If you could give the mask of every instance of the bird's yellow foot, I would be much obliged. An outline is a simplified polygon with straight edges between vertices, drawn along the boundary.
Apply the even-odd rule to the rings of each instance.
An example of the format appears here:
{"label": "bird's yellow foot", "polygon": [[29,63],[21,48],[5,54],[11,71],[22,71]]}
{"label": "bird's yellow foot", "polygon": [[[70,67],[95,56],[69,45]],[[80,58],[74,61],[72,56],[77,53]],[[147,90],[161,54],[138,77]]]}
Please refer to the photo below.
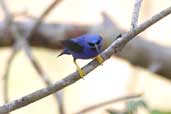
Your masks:
{"label": "bird's yellow foot", "polygon": [[104,59],[99,55],[94,58],[101,64],[104,62]]}
{"label": "bird's yellow foot", "polygon": [[82,78],[87,74],[83,71],[85,70],[82,70],[79,66],[76,61],[76,59],[73,60],[75,61],[73,61],[77,68],[77,70],[81,78]]}
{"label": "bird's yellow foot", "polygon": [[83,71],[85,70],[83,70],[79,68],[79,70],[77,67],[77,70],[81,78],[83,78],[84,77],[86,73]]}

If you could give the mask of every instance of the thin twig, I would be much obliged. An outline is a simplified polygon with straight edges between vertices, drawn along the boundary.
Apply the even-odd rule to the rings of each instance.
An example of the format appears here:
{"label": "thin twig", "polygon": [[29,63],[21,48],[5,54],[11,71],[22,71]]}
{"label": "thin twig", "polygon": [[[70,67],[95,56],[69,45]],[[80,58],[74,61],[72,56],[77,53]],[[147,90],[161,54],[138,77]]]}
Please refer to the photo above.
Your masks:
{"label": "thin twig", "polygon": [[[45,9],[41,15],[37,20],[30,32],[26,38],[27,39],[28,39],[34,35],[34,34],[42,22],[45,17],[53,10],[51,9],[54,9],[56,5],[62,1],[63,0],[56,0],[50,4],[47,9]],[[35,60],[31,53],[31,49],[27,48],[28,46],[25,49],[25,51],[33,65],[34,66],[41,77],[45,82],[47,85],[51,85],[51,82],[48,78],[47,74],[44,72],[43,71]],[[55,95],[57,96],[55,97],[59,106],[59,113],[61,114],[65,114],[64,109],[63,100],[63,96],[61,95],[64,95],[57,92]]]}
{"label": "thin twig", "polygon": [[[28,46],[30,45],[24,45],[24,49],[27,56],[34,67],[41,78],[47,86],[51,85],[52,83],[48,77],[49,77],[45,71],[44,71],[36,60],[32,53],[32,51],[30,47]],[[63,95],[61,90],[60,92],[56,92],[54,95],[56,99],[57,103],[59,107],[58,106],[59,110],[59,114],[65,114],[64,110],[63,99]]]}
{"label": "thin twig", "polygon": [[[16,41],[14,45],[13,48],[11,55],[10,54],[8,61],[7,59],[7,64],[5,70],[5,72],[3,76],[4,82],[3,81],[4,86],[3,84],[4,89],[3,91],[4,97],[4,101],[6,104],[9,100],[8,88],[9,82],[8,84],[9,80],[9,72],[12,62],[14,59],[19,49],[18,47],[18,43]],[[0,3],[1,6],[4,12],[6,23],[9,27],[11,32],[13,33],[11,34],[15,34],[16,33],[12,32],[12,26],[11,28],[12,20],[12,16],[10,14],[8,9],[5,4],[3,0],[1,0]],[[15,37],[15,38],[17,41],[18,37]]]}
{"label": "thin twig", "polygon": [[81,114],[94,110],[98,108],[100,108],[107,105],[115,103],[122,101],[124,101],[130,99],[137,98],[141,96],[141,94],[136,94],[138,95],[131,95],[118,98],[117,98],[110,100],[95,104],[91,106],[87,107],[86,108],[81,110],[74,114]]}
{"label": "thin twig", "polygon": [[[0,106],[0,114],[5,114],[12,111],[30,104],[47,96],[64,88],[65,87],[70,85],[81,79],[81,78],[78,73],[79,72],[74,72],[63,79],[47,87],[36,91],[28,95],[22,97],[6,104]],[[105,61],[106,60],[109,59],[112,55],[117,53],[133,38],[137,35],[142,32],[149,27],[158,21],[165,17],[171,13],[171,7],[168,7],[168,8],[162,11],[151,18],[135,28],[135,29],[132,30],[127,32],[126,34],[122,35],[122,37],[118,39],[114,42],[106,49],[101,53],[101,55]],[[93,60],[85,66],[84,65],[83,69],[85,72],[87,74],[96,68],[100,64],[95,60]]]}
{"label": "thin twig", "polygon": [[[26,54],[34,67],[39,74],[43,80],[47,85],[51,85],[51,81],[49,79],[47,75],[42,69],[39,64],[38,64],[33,56],[32,52],[31,51],[31,47],[30,49],[28,45],[25,45],[24,51],[25,49]],[[33,27],[28,35],[27,37],[26,35],[26,39],[28,39],[34,35],[34,34],[38,28],[45,17],[51,12],[53,8],[55,8],[56,5],[62,1],[63,0],[56,0],[50,4],[47,9],[45,9],[39,18],[38,18]],[[65,114],[63,102],[63,96],[60,95],[64,95],[57,92],[58,93],[54,94],[57,102],[59,106],[59,113],[61,114]]]}
{"label": "thin twig", "polygon": [[27,56],[34,67],[39,75],[40,77],[41,75],[41,79],[47,84],[45,85],[50,85],[51,83],[51,82],[48,77],[44,70],[42,69],[36,60],[32,53],[32,51],[30,47],[26,44],[25,46],[24,44],[24,50]]}
{"label": "thin twig", "polygon": [[9,79],[9,71],[11,67],[12,62],[14,59],[17,53],[17,50],[14,48],[12,51],[12,52],[7,61],[7,62],[4,75],[3,76],[4,84],[3,82],[4,86],[4,91],[3,89],[4,93],[3,91],[4,97],[4,101],[5,103],[9,102],[9,98],[8,94],[9,96],[8,92],[9,86],[8,88],[9,83],[8,85]]}
{"label": "thin twig", "polygon": [[134,8],[133,11],[131,25],[131,29],[135,28],[137,26],[138,22],[139,13],[141,5],[141,4],[143,0],[135,0]]}
{"label": "thin twig", "polygon": [[35,35],[34,34],[40,25],[43,20],[52,10],[56,5],[62,1],[63,0],[56,0],[50,4],[47,9],[46,8],[44,12],[43,10],[43,12],[40,17],[39,17],[35,23],[35,24],[32,29],[28,36],[27,35],[27,39],[31,37],[33,36],[31,35]]}
{"label": "thin twig", "polygon": [[55,93],[57,97],[56,96],[58,104],[59,106],[58,105],[59,109],[59,114],[65,114],[65,109],[64,105],[65,107],[64,101],[64,97],[63,99],[64,95],[64,91],[61,90]]}

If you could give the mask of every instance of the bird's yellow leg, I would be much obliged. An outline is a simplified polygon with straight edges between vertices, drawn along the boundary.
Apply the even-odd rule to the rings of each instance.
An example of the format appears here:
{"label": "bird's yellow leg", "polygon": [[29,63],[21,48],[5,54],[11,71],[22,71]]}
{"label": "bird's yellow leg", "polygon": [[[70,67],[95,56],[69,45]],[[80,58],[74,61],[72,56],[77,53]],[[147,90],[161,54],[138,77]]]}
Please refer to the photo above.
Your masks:
{"label": "bird's yellow leg", "polygon": [[99,55],[94,58],[101,64],[104,62],[104,59]]}
{"label": "bird's yellow leg", "polygon": [[83,78],[85,75],[84,69],[83,71],[76,62],[76,60],[74,60],[74,64],[75,64],[77,68],[77,72],[78,71],[81,78]]}

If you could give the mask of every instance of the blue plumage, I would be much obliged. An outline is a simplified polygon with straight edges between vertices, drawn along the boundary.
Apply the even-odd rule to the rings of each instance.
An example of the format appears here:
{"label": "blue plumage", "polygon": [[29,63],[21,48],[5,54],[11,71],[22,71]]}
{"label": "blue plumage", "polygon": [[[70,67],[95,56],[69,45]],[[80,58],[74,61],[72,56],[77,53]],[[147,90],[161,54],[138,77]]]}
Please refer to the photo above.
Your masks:
{"label": "blue plumage", "polygon": [[71,54],[74,58],[75,59],[87,59],[92,58],[96,56],[101,52],[103,41],[102,37],[96,34],[86,34],[72,39],[66,40],[63,42],[64,46],[64,51],[59,55],[66,54]]}
{"label": "blue plumage", "polygon": [[73,60],[75,61],[73,61],[77,68],[77,70],[79,73],[80,77],[82,77],[86,74],[85,73],[79,66],[76,62],[76,59],[88,59],[93,58],[95,57],[97,61],[101,64],[103,63],[103,58],[100,56],[98,55],[101,53],[102,49],[103,41],[102,37],[96,34],[86,34],[75,38],[63,41],[64,49],[62,53],[57,56],[60,56],[64,54],[72,55],[74,59]]}

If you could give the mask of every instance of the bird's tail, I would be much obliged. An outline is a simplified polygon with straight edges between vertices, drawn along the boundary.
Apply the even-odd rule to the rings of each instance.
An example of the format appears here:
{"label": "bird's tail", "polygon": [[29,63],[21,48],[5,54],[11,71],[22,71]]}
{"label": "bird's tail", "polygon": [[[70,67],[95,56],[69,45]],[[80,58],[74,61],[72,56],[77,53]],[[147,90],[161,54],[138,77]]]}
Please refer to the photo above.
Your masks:
{"label": "bird's tail", "polygon": [[58,57],[64,54],[64,52],[62,52],[58,55],[56,56]]}

